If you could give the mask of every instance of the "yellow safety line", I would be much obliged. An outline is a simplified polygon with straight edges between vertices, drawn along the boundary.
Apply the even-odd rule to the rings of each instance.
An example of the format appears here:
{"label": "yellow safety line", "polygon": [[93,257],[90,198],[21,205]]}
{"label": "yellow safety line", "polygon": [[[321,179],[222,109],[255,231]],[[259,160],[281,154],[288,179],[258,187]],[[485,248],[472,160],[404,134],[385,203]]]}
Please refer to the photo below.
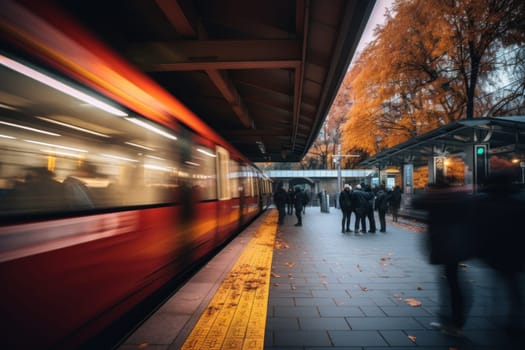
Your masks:
{"label": "yellow safety line", "polygon": [[270,273],[277,226],[277,211],[272,209],[247,246],[221,285],[203,313],[182,347],[183,350],[190,350],[203,349],[210,350],[229,349],[236,350],[241,349],[252,350],[263,349],[269,292]]}

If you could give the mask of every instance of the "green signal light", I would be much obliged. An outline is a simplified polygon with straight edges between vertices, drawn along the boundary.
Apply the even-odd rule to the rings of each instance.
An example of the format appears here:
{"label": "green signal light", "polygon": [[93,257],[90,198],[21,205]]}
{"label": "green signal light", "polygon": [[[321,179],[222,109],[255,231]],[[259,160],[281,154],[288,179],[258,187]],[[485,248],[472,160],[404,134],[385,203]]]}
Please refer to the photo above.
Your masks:
{"label": "green signal light", "polygon": [[476,153],[479,155],[483,155],[485,152],[485,148],[480,146],[479,145],[476,149]]}

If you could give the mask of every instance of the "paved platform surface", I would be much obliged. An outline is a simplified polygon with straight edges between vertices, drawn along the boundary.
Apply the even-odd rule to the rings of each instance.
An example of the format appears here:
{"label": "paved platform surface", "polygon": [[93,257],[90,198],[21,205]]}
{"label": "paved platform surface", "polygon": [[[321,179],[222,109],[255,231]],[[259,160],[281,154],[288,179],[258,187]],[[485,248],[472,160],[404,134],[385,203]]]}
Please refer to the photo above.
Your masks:
{"label": "paved platform surface", "polygon": [[[302,227],[295,227],[295,216],[287,216],[284,225],[278,227],[272,260],[267,313],[263,345],[266,350],[293,350],[360,349],[364,350],[403,349],[451,350],[456,349],[525,349],[525,339],[520,336],[509,337],[502,327],[508,307],[506,292],[493,271],[477,261],[466,262],[461,273],[471,303],[463,338],[452,337],[430,327],[430,322],[435,321],[440,307],[440,287],[443,281],[439,266],[429,265],[423,246],[424,236],[423,229],[387,220],[387,232],[360,236],[340,232],[341,212],[331,207],[329,213],[321,213],[319,207],[307,207]],[[232,268],[267,217],[268,212],[246,229],[158,310],[120,346],[119,350],[141,349],[172,350],[181,348]]]}
{"label": "paved platform surface", "polygon": [[316,207],[308,208],[301,227],[295,227],[295,216],[287,216],[285,224],[277,230],[277,245],[274,250],[265,343],[266,350],[291,349],[372,349],[376,350],[389,349],[525,349],[525,338],[509,337],[502,327],[508,307],[506,292],[495,273],[478,261],[467,261],[462,267],[461,275],[470,305],[463,338],[452,337],[430,327],[430,322],[435,321],[441,305],[439,297],[443,279],[439,266],[429,264],[424,247],[425,229],[387,221],[387,232],[356,236],[352,233],[341,233],[341,212],[331,207],[331,213],[321,213]]}

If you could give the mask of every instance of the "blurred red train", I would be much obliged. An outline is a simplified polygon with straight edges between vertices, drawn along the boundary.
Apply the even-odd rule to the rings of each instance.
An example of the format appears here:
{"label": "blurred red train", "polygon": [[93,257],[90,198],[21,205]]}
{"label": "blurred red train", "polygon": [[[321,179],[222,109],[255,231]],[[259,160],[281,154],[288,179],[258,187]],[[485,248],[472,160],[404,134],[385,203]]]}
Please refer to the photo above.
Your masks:
{"label": "blurred red train", "polygon": [[114,54],[107,48],[47,2],[2,1],[0,20],[0,206],[0,347],[12,349],[75,348],[81,345],[197,262],[213,252],[265,209],[271,200],[271,183],[267,177],[184,106],[155,83]]}

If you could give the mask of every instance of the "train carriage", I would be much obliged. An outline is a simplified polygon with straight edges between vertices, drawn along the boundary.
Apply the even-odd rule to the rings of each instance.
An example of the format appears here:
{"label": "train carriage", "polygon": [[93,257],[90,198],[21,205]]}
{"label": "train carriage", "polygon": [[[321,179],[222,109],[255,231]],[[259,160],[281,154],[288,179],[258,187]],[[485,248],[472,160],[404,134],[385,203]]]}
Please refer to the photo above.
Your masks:
{"label": "train carriage", "polygon": [[127,313],[169,282],[186,273],[189,268],[214,252],[267,207],[271,198],[271,183],[265,175],[178,101],[51,5],[35,2],[28,6],[23,2],[3,1],[0,16],[0,195],[0,300],[2,346],[12,349],[57,348],[76,348]]}

